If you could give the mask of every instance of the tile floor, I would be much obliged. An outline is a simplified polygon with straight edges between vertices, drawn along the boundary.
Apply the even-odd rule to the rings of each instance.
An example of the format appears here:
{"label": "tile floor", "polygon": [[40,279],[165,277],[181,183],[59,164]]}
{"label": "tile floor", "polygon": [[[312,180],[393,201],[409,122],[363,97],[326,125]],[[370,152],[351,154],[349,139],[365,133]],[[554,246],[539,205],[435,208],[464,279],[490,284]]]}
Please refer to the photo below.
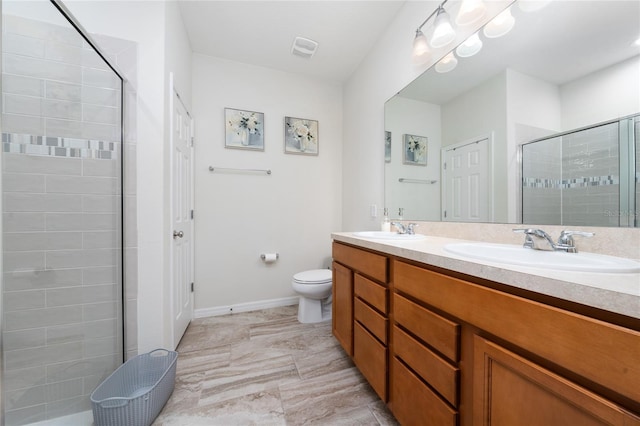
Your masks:
{"label": "tile floor", "polygon": [[359,372],[331,334],[331,321],[315,324],[300,324],[297,320],[297,306],[285,307],[193,320],[179,345],[175,391],[153,426],[256,425],[398,425],[396,421]]}

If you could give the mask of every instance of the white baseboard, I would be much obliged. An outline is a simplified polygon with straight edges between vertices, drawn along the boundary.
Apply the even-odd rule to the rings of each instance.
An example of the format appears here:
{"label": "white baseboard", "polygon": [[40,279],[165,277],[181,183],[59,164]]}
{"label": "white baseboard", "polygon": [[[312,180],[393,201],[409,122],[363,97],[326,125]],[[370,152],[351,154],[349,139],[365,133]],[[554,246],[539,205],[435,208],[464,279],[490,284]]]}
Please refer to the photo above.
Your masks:
{"label": "white baseboard", "polygon": [[231,313],[246,312],[285,306],[296,305],[299,301],[299,296],[293,296],[285,298],[264,300],[244,303],[231,305],[199,309],[194,310],[194,318],[201,318],[231,314]]}

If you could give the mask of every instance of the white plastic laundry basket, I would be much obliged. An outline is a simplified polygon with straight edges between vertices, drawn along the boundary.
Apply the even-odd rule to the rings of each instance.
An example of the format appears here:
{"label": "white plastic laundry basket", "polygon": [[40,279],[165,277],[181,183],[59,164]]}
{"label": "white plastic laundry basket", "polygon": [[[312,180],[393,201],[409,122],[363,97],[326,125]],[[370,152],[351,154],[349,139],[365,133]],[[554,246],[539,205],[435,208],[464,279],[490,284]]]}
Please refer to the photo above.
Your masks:
{"label": "white plastic laundry basket", "polygon": [[100,384],[91,394],[91,400],[95,426],[149,426],[156,418],[169,398],[174,388],[177,352],[161,349],[157,349],[148,353],[139,355],[125,362]]}

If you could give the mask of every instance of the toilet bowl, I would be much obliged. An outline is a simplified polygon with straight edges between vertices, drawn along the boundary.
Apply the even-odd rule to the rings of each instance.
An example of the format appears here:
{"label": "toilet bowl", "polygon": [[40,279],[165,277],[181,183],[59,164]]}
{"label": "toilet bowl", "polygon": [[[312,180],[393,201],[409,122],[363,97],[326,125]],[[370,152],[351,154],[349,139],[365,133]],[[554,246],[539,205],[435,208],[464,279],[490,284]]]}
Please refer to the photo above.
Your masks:
{"label": "toilet bowl", "polygon": [[315,270],[310,270],[298,273],[293,276],[292,285],[293,288],[299,296],[298,319],[300,323],[312,323],[324,321],[331,319],[331,306],[332,300],[331,296],[332,284],[332,271],[328,269],[319,269]]}

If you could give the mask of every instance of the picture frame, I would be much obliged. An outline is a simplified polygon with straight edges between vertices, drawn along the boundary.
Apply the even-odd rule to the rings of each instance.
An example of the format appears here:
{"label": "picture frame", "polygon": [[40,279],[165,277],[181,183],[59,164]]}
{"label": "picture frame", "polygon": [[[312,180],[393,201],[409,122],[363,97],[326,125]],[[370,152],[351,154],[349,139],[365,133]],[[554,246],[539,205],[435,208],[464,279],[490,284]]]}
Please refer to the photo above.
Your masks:
{"label": "picture frame", "polygon": [[293,117],[284,117],[284,152],[287,154],[293,154],[317,156],[319,153],[319,124],[317,120],[306,119]]}
{"label": "picture frame", "polygon": [[428,138],[424,136],[413,135],[409,134],[403,134],[403,164],[422,166],[427,166],[428,148]]}
{"label": "picture frame", "polygon": [[250,150],[257,151],[264,151],[264,114],[259,112],[229,108],[224,108],[225,118],[225,148]]}
{"label": "picture frame", "polygon": [[391,160],[391,151],[392,135],[390,131],[385,131],[385,152],[384,150],[385,156],[385,162],[390,164]]}

